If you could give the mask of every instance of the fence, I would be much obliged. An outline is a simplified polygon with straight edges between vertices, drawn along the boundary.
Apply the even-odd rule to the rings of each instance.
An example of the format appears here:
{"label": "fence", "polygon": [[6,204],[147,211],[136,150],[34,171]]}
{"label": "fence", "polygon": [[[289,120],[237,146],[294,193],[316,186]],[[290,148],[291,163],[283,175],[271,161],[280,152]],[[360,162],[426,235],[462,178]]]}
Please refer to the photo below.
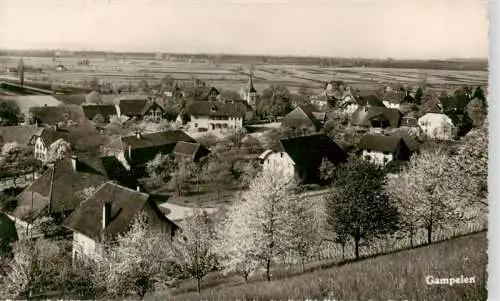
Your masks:
{"label": "fence", "polygon": [[[360,257],[378,255],[425,245],[427,242],[427,233],[426,229],[419,229],[414,235],[412,244],[408,235],[401,233],[372,241],[369,246],[360,247]],[[343,261],[355,258],[354,247],[352,242],[348,242],[343,249],[341,245],[336,243],[327,242],[320,246],[318,251],[304,259],[305,262],[311,262],[328,260],[335,261]],[[456,237],[469,234],[476,233],[487,230],[487,221],[481,219],[474,222],[465,223],[458,227],[450,227],[442,229],[436,229],[432,235],[432,241],[437,242],[444,241]],[[285,264],[297,264],[301,262],[300,257],[294,252],[291,252],[281,261]]]}

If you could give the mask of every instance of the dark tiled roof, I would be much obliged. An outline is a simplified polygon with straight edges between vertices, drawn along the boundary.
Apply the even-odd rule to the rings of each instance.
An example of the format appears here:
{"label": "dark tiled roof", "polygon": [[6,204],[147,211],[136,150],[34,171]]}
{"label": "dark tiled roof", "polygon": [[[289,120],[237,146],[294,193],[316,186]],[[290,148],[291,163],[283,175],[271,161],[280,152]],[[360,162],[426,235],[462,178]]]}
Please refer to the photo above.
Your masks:
{"label": "dark tiled roof", "polygon": [[[114,172],[105,168],[110,166],[103,164],[102,158],[91,156],[78,156],[77,171],[73,169],[71,158],[66,158],[55,163],[52,199],[51,208],[51,212],[67,212],[73,210],[82,201],[76,193],[90,187],[96,187],[109,180],[113,180]],[[52,174],[52,169],[49,168],[34,182],[24,190],[18,197],[18,206],[12,213],[12,215],[23,220],[33,207],[34,214],[38,215],[48,208]]]}
{"label": "dark tiled roof", "polygon": [[373,106],[368,107],[359,107],[352,115],[350,121],[352,125],[370,127],[371,125],[370,120],[376,116],[383,115],[389,122],[391,127],[395,128],[399,127],[402,114],[398,109],[392,108],[381,107]]}
{"label": "dark tiled roof", "polygon": [[[103,184],[94,192],[93,196],[78,206],[68,218],[64,220],[63,225],[68,228],[76,232],[81,233],[90,238],[96,241],[101,241],[104,233],[106,238],[113,238],[126,232],[132,224],[137,215],[149,205],[157,215],[158,219],[155,221],[150,221],[152,225],[165,224],[170,224],[170,229],[178,227],[174,223],[167,219],[161,212],[154,202],[150,200],[150,195],[127,188],[109,182]],[[108,225],[103,229],[103,207],[105,202],[110,203],[110,220]]]}
{"label": "dark tiled roof", "polygon": [[204,156],[210,153],[210,151],[202,145],[200,143],[196,143],[181,141],[179,141],[175,146],[172,152],[176,155],[186,156],[195,159],[199,156]]}
{"label": "dark tiled roof", "polygon": [[60,122],[66,122],[71,120],[79,124],[88,124],[89,121],[87,119],[82,108],[76,105],[61,105],[57,106],[37,107],[30,108],[30,112],[35,120],[41,124],[54,125]]}
{"label": "dark tiled roof", "polygon": [[240,102],[219,102],[197,101],[193,101],[186,110],[187,113],[194,116],[209,116],[240,117],[242,118],[249,109],[244,103]]}
{"label": "dark tiled roof", "polygon": [[362,137],[358,145],[358,149],[363,149],[381,152],[387,152],[394,153],[397,149],[401,143],[405,143],[401,137],[384,135],[379,135],[367,134]]}
{"label": "dark tiled roof", "polygon": [[39,131],[39,127],[32,125],[22,125],[18,126],[4,126],[0,127],[0,144],[4,143],[13,142],[17,142],[18,144],[25,145],[29,143],[32,136]]}
{"label": "dark tiled roof", "polygon": [[137,138],[136,135],[126,136],[121,138],[124,145],[124,147],[132,146],[132,149],[145,148],[161,146],[179,142],[179,141],[183,141],[197,143],[194,139],[182,131],[180,130],[171,130],[173,131],[155,132],[156,133],[141,134],[141,138]]}
{"label": "dark tiled roof", "polygon": [[139,98],[135,99],[120,99],[120,100],[118,105],[120,110],[121,115],[130,116],[142,116],[145,108],[147,106],[149,102],[148,98]]}
{"label": "dark tiled roof", "polygon": [[[169,131],[146,134],[142,134],[139,140],[136,135],[124,137],[121,138],[124,151],[129,162],[133,164],[143,164],[153,159],[159,153],[167,154],[172,152],[177,143],[181,141],[196,143],[194,139],[180,130],[173,131]],[[130,145],[132,152],[131,157],[128,155]]]}
{"label": "dark tiled roof", "polygon": [[326,158],[333,163],[345,162],[347,160],[348,154],[336,143],[325,134],[321,133],[321,134],[308,135],[285,139],[281,139],[277,150],[286,152],[298,167],[304,170],[309,170],[312,174],[317,173],[323,159]]}
{"label": "dark tiled roof", "polygon": [[281,124],[286,127],[295,128],[309,128],[314,127],[317,131],[322,127],[321,121],[316,118],[315,114],[318,110],[312,105],[301,105],[296,108],[290,113],[283,117]]}
{"label": "dark tiled roof", "polygon": [[31,138],[32,139],[31,143],[33,143],[35,137],[41,137],[41,138],[46,146],[47,147],[48,147],[53,143],[59,139],[63,139],[67,141],[67,133],[62,131],[56,130],[50,127],[42,127],[44,128],[39,128],[38,131],[33,134]]}
{"label": "dark tiled roof", "polygon": [[389,91],[385,93],[383,97],[383,101],[387,101],[394,104],[402,104],[407,102],[413,98],[405,93],[407,92],[401,91]]}
{"label": "dark tiled roof", "polygon": [[389,135],[395,137],[401,138],[404,140],[405,144],[411,152],[413,152],[419,149],[420,147],[421,142],[416,135],[410,133],[409,129],[399,128],[390,132]]}
{"label": "dark tiled roof", "polygon": [[359,96],[358,99],[358,104],[363,106],[368,105],[370,106],[385,107],[385,106],[378,96],[371,94],[367,94],[369,95]]}
{"label": "dark tiled roof", "polygon": [[104,117],[105,121],[108,121],[110,116],[113,115],[117,115],[116,107],[113,105],[109,105],[111,104],[105,105],[100,104],[98,105],[83,105],[82,108],[86,117],[90,120],[94,120],[92,119],[98,114],[102,115]]}

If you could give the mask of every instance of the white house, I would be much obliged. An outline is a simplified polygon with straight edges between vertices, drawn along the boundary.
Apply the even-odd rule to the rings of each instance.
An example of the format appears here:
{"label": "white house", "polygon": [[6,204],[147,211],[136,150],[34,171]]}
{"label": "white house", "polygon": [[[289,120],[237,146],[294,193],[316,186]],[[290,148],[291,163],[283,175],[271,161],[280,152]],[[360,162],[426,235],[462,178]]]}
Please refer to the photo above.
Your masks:
{"label": "white house", "polygon": [[321,133],[319,134],[306,135],[291,138],[281,139],[279,146],[275,149],[266,151],[259,156],[260,163],[262,164],[264,170],[277,168],[283,171],[283,175],[287,177],[298,177],[302,182],[314,183],[319,180],[319,169],[324,158],[333,163],[346,162],[348,154],[339,146],[325,134]]}
{"label": "white house", "polygon": [[43,127],[30,138],[29,144],[34,145],[34,154],[35,158],[43,162],[47,162],[49,160],[48,156],[48,152],[50,147],[53,143],[59,139],[63,139],[65,137],[63,133],[58,131],[57,126],[55,129],[50,127]]}
{"label": "white house", "polygon": [[451,140],[455,138],[457,133],[457,130],[451,118],[446,115],[442,113],[428,113],[418,119],[418,124],[421,128],[424,136],[430,139],[441,140]]}
{"label": "white house", "polygon": [[362,158],[372,163],[379,165],[385,165],[394,160],[407,160],[410,155],[410,151],[403,138],[396,136],[392,136],[380,134],[368,134],[362,137],[358,145],[358,148],[361,152]]}
{"label": "white house", "polygon": [[93,194],[89,199],[82,203],[63,222],[63,226],[73,231],[73,249],[72,251],[74,259],[86,258],[91,259],[99,259],[102,254],[102,247],[104,242],[113,242],[117,235],[125,233],[138,215],[142,213],[147,216],[147,220],[151,226],[161,230],[165,235],[166,239],[172,238],[178,227],[175,223],[167,219],[148,194],[116,184],[112,182],[108,182],[101,185]]}
{"label": "white house", "polygon": [[246,103],[239,101],[231,101],[227,102],[215,101],[193,101],[184,113],[179,114],[175,122],[185,125],[189,130],[205,130],[210,131],[220,129],[227,129],[242,128],[245,122],[253,117],[253,112],[250,107]]}

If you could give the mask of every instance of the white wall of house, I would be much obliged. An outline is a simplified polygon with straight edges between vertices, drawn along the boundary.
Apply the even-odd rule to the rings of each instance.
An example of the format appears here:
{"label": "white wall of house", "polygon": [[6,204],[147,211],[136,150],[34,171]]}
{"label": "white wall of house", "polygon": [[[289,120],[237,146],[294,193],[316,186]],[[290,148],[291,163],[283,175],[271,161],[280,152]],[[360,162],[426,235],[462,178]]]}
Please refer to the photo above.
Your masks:
{"label": "white wall of house", "polygon": [[263,166],[263,170],[265,171],[270,169],[274,170],[278,169],[283,171],[284,176],[294,177],[296,173],[295,163],[293,161],[290,157],[286,152],[272,152],[267,155],[264,159]]}
{"label": "white wall of house", "polygon": [[394,108],[399,110],[401,109],[401,105],[400,104],[396,104],[392,102],[388,101],[383,101],[383,104],[388,108]]}
{"label": "white wall of house", "polygon": [[92,239],[78,232],[73,232],[73,248],[72,252],[73,258],[100,258],[102,250],[100,244],[96,242]]}
{"label": "white wall of house", "polygon": [[387,152],[383,152],[368,150],[364,149],[362,155],[363,159],[364,159],[374,164],[381,165],[385,165],[390,162],[394,159],[394,155],[391,153]]}
{"label": "white wall of house", "polygon": [[163,119],[163,110],[161,109],[157,106],[153,106],[152,108],[148,110],[148,112],[144,115],[144,119],[155,121],[159,121]]}
{"label": "white wall of house", "polygon": [[418,123],[422,130],[424,136],[431,139],[442,140],[452,140],[455,136],[456,132],[456,128],[450,118],[444,114],[434,113],[428,113],[418,119]]}
{"label": "white wall of house", "polygon": [[42,161],[43,162],[47,161],[48,157],[48,149],[43,141],[41,137],[36,137],[34,144],[34,154],[35,158]]}
{"label": "white wall of house", "polygon": [[349,104],[343,108],[338,110],[340,111],[339,112],[348,116],[349,118],[359,107],[359,105],[357,104],[352,103],[350,104]]}
{"label": "white wall of house", "polygon": [[243,128],[243,118],[239,117],[222,117],[200,116],[196,116],[190,115],[191,121],[187,125],[189,129],[205,128],[209,131],[214,130],[226,129]]}

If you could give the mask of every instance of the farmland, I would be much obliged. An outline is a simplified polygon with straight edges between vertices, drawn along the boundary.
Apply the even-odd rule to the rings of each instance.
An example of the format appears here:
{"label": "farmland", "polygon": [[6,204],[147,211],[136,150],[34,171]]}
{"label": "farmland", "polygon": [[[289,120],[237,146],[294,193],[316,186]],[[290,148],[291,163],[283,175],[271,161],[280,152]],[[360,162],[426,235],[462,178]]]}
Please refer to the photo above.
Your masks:
{"label": "farmland", "polygon": [[[94,78],[104,81],[117,84],[130,83],[135,84],[142,80],[146,80],[150,85],[159,83],[160,79],[166,75],[171,75],[177,82],[186,82],[196,78],[221,89],[228,89],[238,91],[245,87],[248,79],[247,72],[248,66],[234,63],[215,63],[209,60],[205,61],[183,61],[128,58],[107,58],[103,56],[90,59],[90,65],[78,65],[78,57],[61,57],[54,60],[50,57],[23,57],[24,63],[30,70],[41,69],[41,72],[25,72],[26,80],[49,83],[54,83],[80,86],[84,80],[89,81]],[[425,80],[430,88],[451,88],[467,85],[486,85],[488,77],[488,72],[479,70],[442,70],[420,69],[353,67],[321,67],[313,65],[287,65],[255,64],[254,69],[254,82],[257,90],[261,91],[272,84],[281,84],[293,89],[304,85],[314,89],[320,89],[322,82],[333,80],[343,81],[351,86],[362,90],[371,89],[383,83],[400,83],[404,85],[417,85]],[[0,76],[16,76],[16,73],[8,70],[16,67],[20,57],[10,56],[0,56]],[[64,65],[66,71],[55,71],[56,65]]]}

